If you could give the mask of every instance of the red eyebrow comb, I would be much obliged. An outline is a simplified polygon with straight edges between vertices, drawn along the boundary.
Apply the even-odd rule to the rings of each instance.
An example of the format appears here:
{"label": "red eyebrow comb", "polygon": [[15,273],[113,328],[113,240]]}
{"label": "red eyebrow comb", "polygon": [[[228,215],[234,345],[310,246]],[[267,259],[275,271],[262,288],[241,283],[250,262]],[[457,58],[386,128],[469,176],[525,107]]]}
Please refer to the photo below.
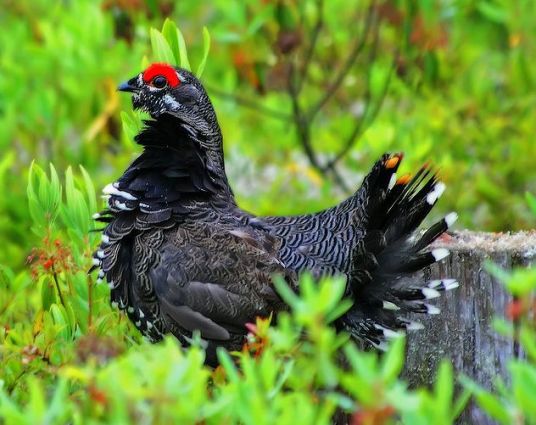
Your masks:
{"label": "red eyebrow comb", "polygon": [[149,83],[153,78],[157,76],[161,76],[165,77],[168,82],[169,86],[174,87],[178,86],[180,83],[176,70],[171,66],[167,64],[163,63],[154,63],[147,68],[143,73],[142,77],[145,83]]}

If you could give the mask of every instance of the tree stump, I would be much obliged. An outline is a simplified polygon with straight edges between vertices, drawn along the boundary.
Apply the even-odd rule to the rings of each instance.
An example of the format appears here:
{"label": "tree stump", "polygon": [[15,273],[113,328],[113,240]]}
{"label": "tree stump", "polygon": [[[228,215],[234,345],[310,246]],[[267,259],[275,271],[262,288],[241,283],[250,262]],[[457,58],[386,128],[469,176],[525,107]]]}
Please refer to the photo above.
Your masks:
{"label": "tree stump", "polygon": [[[448,292],[435,303],[441,310],[440,314],[423,320],[421,316],[412,318],[425,324],[424,330],[409,333],[408,338],[407,358],[404,375],[412,387],[432,384],[441,359],[450,359],[456,374],[463,373],[487,389],[492,389],[497,376],[508,382],[507,366],[510,359],[518,357],[522,355],[516,342],[497,333],[492,325],[495,317],[503,317],[506,309],[512,298],[506,291],[503,284],[489,274],[484,265],[490,260],[506,270],[520,265],[526,267],[536,261],[536,231],[513,233],[487,233],[460,231],[443,238],[434,246],[448,248],[452,254],[440,264],[436,264],[426,272],[429,279],[446,278],[453,278],[459,281],[460,287]],[[496,423],[483,413],[475,404],[471,402],[457,422],[477,425]]]}

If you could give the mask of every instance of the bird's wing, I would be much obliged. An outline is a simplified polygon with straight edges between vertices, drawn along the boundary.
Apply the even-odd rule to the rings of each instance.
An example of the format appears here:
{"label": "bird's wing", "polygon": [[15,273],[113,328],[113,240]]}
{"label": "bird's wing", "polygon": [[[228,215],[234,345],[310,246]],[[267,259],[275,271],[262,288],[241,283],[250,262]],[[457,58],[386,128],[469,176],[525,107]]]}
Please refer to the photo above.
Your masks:
{"label": "bird's wing", "polygon": [[213,340],[228,340],[231,334],[243,334],[247,332],[245,324],[254,320],[258,316],[265,316],[284,306],[272,287],[272,274],[285,274],[285,268],[279,260],[238,231],[221,230],[216,227],[195,223],[189,226],[183,226],[166,231],[165,239],[158,250],[155,266],[148,268],[148,276],[160,305],[160,311],[173,333],[190,334],[194,331],[199,331],[202,338]]}

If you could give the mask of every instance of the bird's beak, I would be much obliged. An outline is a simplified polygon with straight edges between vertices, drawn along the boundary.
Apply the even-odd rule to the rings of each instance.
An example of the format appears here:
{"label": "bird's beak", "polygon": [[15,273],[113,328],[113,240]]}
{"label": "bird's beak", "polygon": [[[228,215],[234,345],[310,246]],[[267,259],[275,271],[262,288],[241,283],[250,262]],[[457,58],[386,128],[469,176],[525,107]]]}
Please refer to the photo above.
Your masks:
{"label": "bird's beak", "polygon": [[137,84],[137,78],[133,78],[129,80],[129,81],[121,83],[117,88],[118,91],[129,92],[135,92],[139,91],[139,88]]}

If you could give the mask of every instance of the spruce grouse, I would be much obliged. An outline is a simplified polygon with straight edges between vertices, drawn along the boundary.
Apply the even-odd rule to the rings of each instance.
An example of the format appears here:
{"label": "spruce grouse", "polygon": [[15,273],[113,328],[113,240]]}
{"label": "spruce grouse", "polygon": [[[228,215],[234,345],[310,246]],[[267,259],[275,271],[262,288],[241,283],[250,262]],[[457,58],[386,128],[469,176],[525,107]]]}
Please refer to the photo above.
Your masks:
{"label": "spruce grouse", "polygon": [[106,223],[100,246],[94,257],[95,268],[100,268],[99,278],[107,281],[111,289],[111,302],[122,310],[145,336],[154,342],[171,332],[186,346],[195,330],[207,344],[207,363],[216,364],[216,347],[221,346],[231,350],[240,349],[247,333],[246,323],[287,308],[274,289],[272,279],[275,274],[283,275],[293,288],[297,289],[299,273],[306,271],[318,277],[325,275],[344,275],[347,280],[346,296],[353,300],[353,306],[335,325],[358,339],[381,349],[393,333],[423,326],[406,318],[409,312],[436,314],[440,311],[426,301],[459,284],[451,279],[426,281],[421,269],[448,256],[448,250],[427,248],[456,220],[456,213],[449,214],[422,234],[416,230],[446,188],[427,167],[421,168],[413,178],[395,176],[402,159],[402,154],[386,155],[377,161],[359,189],[348,199],[334,207],[314,214],[286,217],[260,217],[239,209],[225,173],[221,131],[211,102],[199,80],[187,70],[157,63],[120,86],[119,90],[132,93],[133,108],[147,112],[151,116],[134,140],[143,147],[143,153],[133,162],[119,179],[104,189],[109,207],[95,218]]}

